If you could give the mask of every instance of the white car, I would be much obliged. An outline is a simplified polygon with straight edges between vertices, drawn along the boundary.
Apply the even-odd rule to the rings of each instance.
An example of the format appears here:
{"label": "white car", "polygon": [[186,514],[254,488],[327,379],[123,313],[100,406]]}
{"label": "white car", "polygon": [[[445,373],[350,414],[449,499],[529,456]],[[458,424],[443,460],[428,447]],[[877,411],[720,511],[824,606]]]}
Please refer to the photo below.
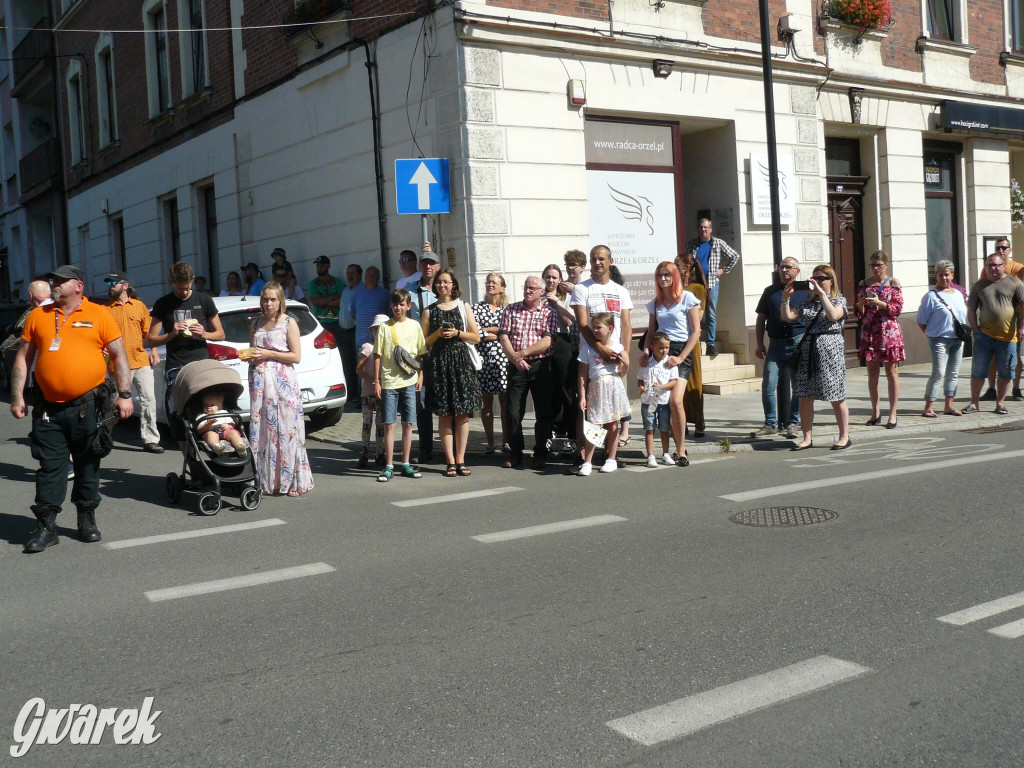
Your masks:
{"label": "white car", "polygon": [[[298,324],[301,338],[301,360],[295,367],[300,384],[304,412],[308,419],[307,432],[335,425],[340,421],[348,397],[348,393],[339,351],[333,335],[323,328],[302,301],[287,300],[286,311]],[[260,312],[259,297],[213,297],[225,335],[225,340],[208,342],[209,356],[238,371],[244,390],[237,404],[244,420],[249,420],[250,400],[248,389],[248,364],[239,358],[238,351],[250,345],[249,329],[253,318]],[[164,408],[165,382],[165,349],[160,347],[161,360],[155,371],[158,421],[167,424]]]}

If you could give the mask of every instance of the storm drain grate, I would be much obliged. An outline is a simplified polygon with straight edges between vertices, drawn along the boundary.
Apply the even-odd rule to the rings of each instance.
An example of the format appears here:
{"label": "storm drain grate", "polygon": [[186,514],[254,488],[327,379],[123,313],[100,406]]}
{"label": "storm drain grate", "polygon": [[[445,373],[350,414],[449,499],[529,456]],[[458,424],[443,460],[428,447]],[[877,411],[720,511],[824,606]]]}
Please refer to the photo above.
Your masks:
{"label": "storm drain grate", "polygon": [[732,522],[741,525],[760,527],[792,527],[810,525],[831,521],[837,518],[837,513],[828,509],[797,506],[773,507],[757,508],[734,513],[727,518]]}
{"label": "storm drain grate", "polygon": [[981,427],[971,429],[959,430],[963,433],[976,434],[987,434],[1012,431],[1017,431],[1024,429],[1024,425],[1017,423],[1019,424],[1000,425]]}

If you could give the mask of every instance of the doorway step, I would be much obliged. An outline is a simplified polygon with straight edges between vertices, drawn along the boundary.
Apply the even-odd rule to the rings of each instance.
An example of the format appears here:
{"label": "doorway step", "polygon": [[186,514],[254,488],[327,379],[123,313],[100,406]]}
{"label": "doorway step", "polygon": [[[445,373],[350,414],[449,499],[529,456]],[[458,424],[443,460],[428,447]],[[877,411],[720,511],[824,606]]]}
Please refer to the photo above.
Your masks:
{"label": "doorway step", "polygon": [[760,391],[762,379],[755,372],[755,366],[744,362],[748,351],[744,344],[729,343],[727,333],[720,331],[716,346],[720,352],[714,360],[708,359],[705,342],[701,342],[701,369],[704,394],[729,395]]}

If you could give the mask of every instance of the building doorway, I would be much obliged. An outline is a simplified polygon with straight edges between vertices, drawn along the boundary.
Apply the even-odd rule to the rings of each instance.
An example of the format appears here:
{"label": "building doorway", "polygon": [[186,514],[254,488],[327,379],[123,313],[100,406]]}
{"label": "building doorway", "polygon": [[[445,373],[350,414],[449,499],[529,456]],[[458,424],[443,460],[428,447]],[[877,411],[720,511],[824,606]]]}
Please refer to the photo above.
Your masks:
{"label": "building doorway", "polygon": [[859,140],[853,139],[826,138],[826,162],[828,197],[829,261],[836,273],[843,294],[850,309],[844,328],[847,367],[858,366],[859,326],[852,312],[858,286],[865,276],[864,231],[863,214],[865,190],[870,177],[861,175]]}

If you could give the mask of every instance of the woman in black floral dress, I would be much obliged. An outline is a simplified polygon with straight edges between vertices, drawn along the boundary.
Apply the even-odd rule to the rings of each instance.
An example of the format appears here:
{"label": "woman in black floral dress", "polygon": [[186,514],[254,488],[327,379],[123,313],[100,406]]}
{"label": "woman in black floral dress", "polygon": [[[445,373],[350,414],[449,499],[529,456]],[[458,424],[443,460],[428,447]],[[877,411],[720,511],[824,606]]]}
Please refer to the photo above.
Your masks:
{"label": "woman in black floral dress", "polygon": [[461,293],[454,271],[445,268],[435,276],[433,287],[438,301],[428,307],[422,319],[423,332],[431,352],[427,381],[426,408],[438,416],[439,432],[447,463],[445,475],[450,477],[471,475],[471,471],[465,465],[465,453],[469,432],[469,417],[472,412],[481,408],[482,401],[480,385],[466,345],[480,342],[480,335],[471,307],[459,298]]}
{"label": "woman in black floral dress", "polygon": [[501,432],[502,446],[506,441],[505,396],[507,385],[507,358],[497,338],[497,333],[502,311],[508,303],[505,278],[497,273],[489,273],[486,278],[486,294],[484,300],[472,305],[472,311],[477,322],[482,340],[477,346],[482,358],[483,366],[479,374],[482,396],[481,419],[487,439],[486,453],[493,454],[496,450],[494,435],[494,399],[496,394],[501,408]]}

